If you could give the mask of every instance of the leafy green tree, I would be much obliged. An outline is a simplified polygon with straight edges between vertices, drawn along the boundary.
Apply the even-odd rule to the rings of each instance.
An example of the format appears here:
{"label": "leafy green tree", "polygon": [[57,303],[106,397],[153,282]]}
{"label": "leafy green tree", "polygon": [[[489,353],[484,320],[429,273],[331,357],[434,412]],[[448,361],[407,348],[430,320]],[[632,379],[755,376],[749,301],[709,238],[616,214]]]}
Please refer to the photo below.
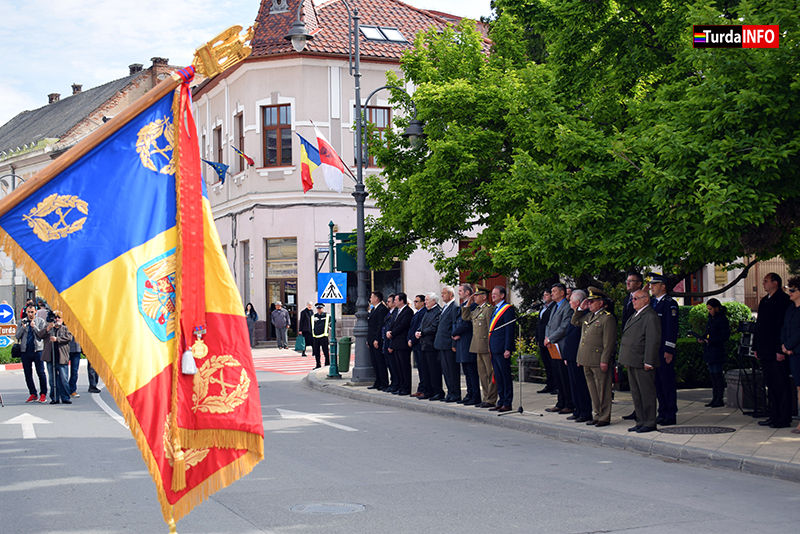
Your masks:
{"label": "leafy green tree", "polygon": [[[494,0],[497,16],[491,23],[491,51],[468,20],[445,32],[420,34],[402,63],[405,80],[415,83],[414,101],[428,137],[423,147],[412,148],[400,138],[391,138],[387,148],[372,147],[385,169],[381,177],[368,180],[368,190],[383,213],[369,221],[368,257],[373,266],[421,247],[435,254],[436,267],[452,279],[458,270],[469,269],[478,278],[498,271],[531,283],[557,275],[582,281],[611,280],[630,266],[661,265],[678,280],[708,263],[736,264],[737,258],[751,255],[759,259],[800,256],[797,176],[800,144],[800,19],[798,0],[678,3],[656,0]],[[728,23],[781,25],[779,49],[692,49],[691,25]],[[479,237],[454,259],[441,252],[475,228]],[[397,91],[397,102],[408,101]]]}

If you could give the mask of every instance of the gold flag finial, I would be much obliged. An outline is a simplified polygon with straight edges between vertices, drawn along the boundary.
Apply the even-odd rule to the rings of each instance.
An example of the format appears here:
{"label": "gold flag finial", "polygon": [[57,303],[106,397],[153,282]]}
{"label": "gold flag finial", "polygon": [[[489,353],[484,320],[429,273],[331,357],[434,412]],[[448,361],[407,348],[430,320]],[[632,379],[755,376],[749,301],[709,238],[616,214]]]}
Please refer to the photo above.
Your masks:
{"label": "gold flag finial", "polygon": [[230,67],[246,59],[252,51],[249,44],[254,35],[256,25],[252,26],[241,36],[242,25],[236,25],[229,28],[207,43],[196,49],[195,55],[192,64],[198,73],[209,78],[213,77]]}

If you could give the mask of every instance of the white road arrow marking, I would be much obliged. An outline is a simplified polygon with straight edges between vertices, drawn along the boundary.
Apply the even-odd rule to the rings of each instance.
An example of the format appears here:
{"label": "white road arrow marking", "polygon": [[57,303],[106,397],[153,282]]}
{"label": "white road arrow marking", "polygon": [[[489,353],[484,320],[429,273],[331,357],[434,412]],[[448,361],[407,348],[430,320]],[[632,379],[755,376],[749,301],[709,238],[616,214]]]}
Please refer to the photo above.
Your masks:
{"label": "white road arrow marking", "polygon": [[332,417],[334,416],[329,416],[317,414],[311,414],[282,409],[278,408],[277,410],[283,419],[305,419],[310,421],[327,425],[345,431],[357,431],[357,429],[325,420],[324,417]]}
{"label": "white road arrow marking", "polygon": [[32,415],[28,413],[25,413],[8,420],[0,424],[19,424],[22,429],[22,435],[23,439],[36,439],[36,434],[33,424],[52,424],[52,422]]}

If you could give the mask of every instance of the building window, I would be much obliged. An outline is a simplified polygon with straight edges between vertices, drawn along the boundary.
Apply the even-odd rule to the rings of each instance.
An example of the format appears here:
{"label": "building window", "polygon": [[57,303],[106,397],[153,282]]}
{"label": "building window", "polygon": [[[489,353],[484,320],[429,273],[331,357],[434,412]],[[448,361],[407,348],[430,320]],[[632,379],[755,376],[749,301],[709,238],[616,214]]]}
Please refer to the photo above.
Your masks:
{"label": "building window", "polygon": [[223,163],[222,136],[222,127],[220,126],[213,130],[213,152],[212,154],[215,162]]}
{"label": "building window", "polygon": [[[386,145],[386,135],[391,126],[391,108],[386,107],[366,106],[366,117],[368,129],[372,131],[372,135],[380,138],[384,147]],[[368,161],[365,161],[365,166],[373,167],[377,166],[374,155],[367,152],[367,148],[365,143],[365,151],[368,155]],[[357,140],[354,135],[354,159],[357,152]],[[354,160],[354,164],[358,163]]]}
{"label": "building window", "polygon": [[287,166],[292,164],[291,109],[289,104],[262,107],[263,121],[263,137],[264,141],[263,152],[264,167],[275,166]]}
{"label": "building window", "polygon": [[[236,148],[244,154],[244,133],[243,114],[239,113],[234,118],[234,124],[236,136]],[[242,172],[245,168],[245,159],[238,154],[235,154],[235,158],[237,162],[235,166],[236,173]]]}

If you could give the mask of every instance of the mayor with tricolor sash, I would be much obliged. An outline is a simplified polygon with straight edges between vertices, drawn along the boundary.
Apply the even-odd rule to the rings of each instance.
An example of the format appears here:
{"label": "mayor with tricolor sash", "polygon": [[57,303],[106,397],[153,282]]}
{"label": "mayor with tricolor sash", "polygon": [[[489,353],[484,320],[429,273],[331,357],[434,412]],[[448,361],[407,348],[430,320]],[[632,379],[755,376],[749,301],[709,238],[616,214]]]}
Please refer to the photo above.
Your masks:
{"label": "mayor with tricolor sash", "polygon": [[495,307],[489,325],[489,343],[495,380],[497,384],[498,401],[496,406],[488,409],[492,411],[505,412],[511,411],[513,399],[513,382],[511,370],[511,355],[514,350],[515,340],[514,325],[516,321],[516,316],[514,307],[506,302],[506,289],[502,286],[495,286],[491,294]]}
{"label": "mayor with tricolor sash", "polygon": [[[258,387],[241,299],[221,248],[201,174],[197,132],[191,112],[190,82],[196,69],[189,66],[161,84],[7,197],[0,205],[0,238],[3,246],[62,315],[120,409],[138,445],[156,488],[164,517],[170,526],[210,495],[251,471],[263,457],[263,428]],[[237,26],[221,36],[229,46],[240,41]]]}

